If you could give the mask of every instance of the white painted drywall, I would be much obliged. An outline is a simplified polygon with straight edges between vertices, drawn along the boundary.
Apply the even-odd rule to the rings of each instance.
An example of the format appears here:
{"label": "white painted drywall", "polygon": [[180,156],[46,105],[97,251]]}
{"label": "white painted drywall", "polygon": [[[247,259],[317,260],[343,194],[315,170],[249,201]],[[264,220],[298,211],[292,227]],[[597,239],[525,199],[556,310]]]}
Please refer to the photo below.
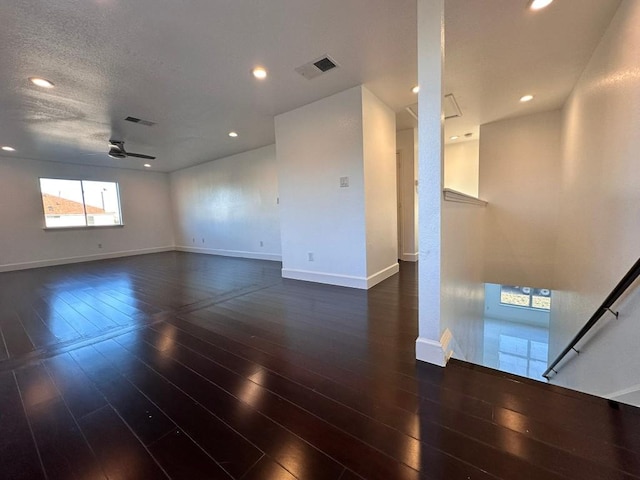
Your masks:
{"label": "white painted drywall", "polygon": [[280,261],[281,255],[277,171],[275,153],[275,144],[170,173],[172,201],[175,221],[176,243],[179,250]]}
{"label": "white painted drywall", "polygon": [[396,182],[395,169],[395,116],[391,110],[365,88],[358,86],[276,117],[276,136],[278,176],[281,203],[282,273],[284,277],[368,289],[398,271],[397,256]]}
{"label": "white painted drywall", "polygon": [[450,331],[455,341],[453,345],[448,346],[447,350],[453,349],[454,357],[481,364],[483,352],[484,323],[483,318],[484,302],[483,263],[483,233],[487,212],[484,206],[444,201],[442,211],[442,222],[441,329]]}
{"label": "white painted drywall", "polygon": [[398,271],[397,212],[396,146],[395,113],[367,89],[363,86],[362,91],[363,145],[366,236],[367,278],[381,276],[385,278]]}
{"label": "white painted drywall", "polygon": [[444,119],[442,115],[444,42],[444,0],[418,0],[418,38],[419,119],[418,135],[419,157],[419,336],[416,342],[416,358],[437,365],[444,365],[446,361],[445,354],[440,341],[441,335],[441,249],[443,168],[443,125]]}
{"label": "white painted drywall", "polygon": [[[275,117],[275,126],[279,189],[283,271],[284,277],[356,286],[366,280],[367,274],[363,140],[362,89],[358,86]],[[340,177],[348,177],[349,187],[341,187]],[[314,260],[309,262],[309,253],[313,254]]]}
{"label": "white painted drywall", "polygon": [[[167,250],[172,250],[174,246],[170,201],[168,174],[154,172],[84,166],[3,156],[0,160],[0,223],[2,230],[0,237],[0,271],[43,266]],[[123,227],[109,227],[60,230],[44,230],[44,216],[39,184],[39,177],[80,179],[119,182]]]}
{"label": "white painted drywall", "polygon": [[[562,221],[559,225],[558,245],[555,257],[555,289],[552,306],[550,340],[550,359],[554,357],[587,320],[623,275],[640,256],[640,160],[640,63],[640,1],[624,0],[581,77],[563,111],[562,197],[559,206]],[[636,284],[617,308],[620,312],[620,319],[616,321],[607,316],[601,329],[593,334],[577,359],[571,359],[554,378],[553,382],[599,395],[632,398],[632,393],[620,393],[633,386],[640,391],[640,350],[637,345],[640,334],[640,285]]]}
{"label": "white painted drywall", "polygon": [[417,152],[418,148],[417,135],[417,129],[406,129],[396,132],[396,145],[401,163],[401,203],[402,221],[399,227],[403,229],[402,236],[402,244],[398,246],[399,259],[407,261],[418,261],[418,216],[417,175],[418,169]]}
{"label": "white painted drywall", "polygon": [[444,155],[444,187],[478,198],[479,182],[479,140],[470,140],[446,145]]}
{"label": "white painted drywall", "polygon": [[543,288],[554,288],[552,280],[556,237],[560,219],[561,130],[561,111],[552,111],[499,121],[481,126],[480,141],[480,198],[489,202],[487,209],[485,249],[485,281],[489,283],[519,285]]}

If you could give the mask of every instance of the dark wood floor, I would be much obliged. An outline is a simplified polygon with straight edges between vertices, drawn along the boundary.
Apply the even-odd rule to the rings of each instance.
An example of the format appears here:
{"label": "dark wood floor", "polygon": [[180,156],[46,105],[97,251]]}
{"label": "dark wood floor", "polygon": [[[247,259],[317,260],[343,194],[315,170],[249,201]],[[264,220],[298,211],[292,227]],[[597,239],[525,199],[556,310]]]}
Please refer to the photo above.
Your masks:
{"label": "dark wood floor", "polygon": [[171,252],[116,260],[0,274],[0,479],[241,479],[245,480],[462,479],[640,479],[640,416],[638,409],[454,361],[445,369],[414,362],[414,344],[417,333],[416,265],[403,263],[400,274],[367,291],[281,280],[278,263]]}

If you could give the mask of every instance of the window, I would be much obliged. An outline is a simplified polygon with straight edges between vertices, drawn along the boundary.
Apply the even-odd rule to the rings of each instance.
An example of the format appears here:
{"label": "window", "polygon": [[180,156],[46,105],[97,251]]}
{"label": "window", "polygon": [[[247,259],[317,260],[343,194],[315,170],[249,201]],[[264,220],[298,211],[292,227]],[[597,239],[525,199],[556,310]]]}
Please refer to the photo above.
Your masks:
{"label": "window", "polygon": [[54,179],[40,178],[40,184],[46,228],[85,227],[122,225],[118,187],[118,183],[80,180]]}
{"label": "window", "polygon": [[523,307],[546,310],[550,310],[551,300],[551,291],[548,289],[540,289],[529,287],[502,285],[500,293],[500,303],[504,305],[516,306]]}

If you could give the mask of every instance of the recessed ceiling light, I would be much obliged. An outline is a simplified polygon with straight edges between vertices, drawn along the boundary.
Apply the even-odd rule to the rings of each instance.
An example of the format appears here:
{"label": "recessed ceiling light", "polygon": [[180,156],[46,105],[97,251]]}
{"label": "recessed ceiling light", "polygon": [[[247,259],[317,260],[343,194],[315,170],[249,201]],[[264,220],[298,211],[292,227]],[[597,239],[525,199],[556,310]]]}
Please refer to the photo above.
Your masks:
{"label": "recessed ceiling light", "polygon": [[265,79],[267,76],[267,72],[265,68],[263,67],[255,67],[252,72],[255,78],[260,79]]}
{"label": "recessed ceiling light", "polygon": [[456,140],[460,137],[456,135],[452,136],[451,135],[450,140]]}
{"label": "recessed ceiling light", "polygon": [[228,136],[234,138],[238,137],[238,133],[234,131],[232,131],[228,133]]}
{"label": "recessed ceiling light", "polygon": [[145,168],[150,168],[151,166],[151,165],[147,163],[145,164],[144,165]]}
{"label": "recessed ceiling light", "polygon": [[551,4],[554,0],[532,0],[529,6],[530,10],[539,10],[544,8]]}
{"label": "recessed ceiling light", "polygon": [[15,150],[15,148],[8,146],[3,146],[0,148],[4,151],[10,152],[14,152]]}
{"label": "recessed ceiling light", "polygon": [[534,97],[533,95],[525,95],[520,98],[520,102],[524,103],[527,102],[531,101]]}
{"label": "recessed ceiling light", "polygon": [[419,86],[415,86],[412,88],[412,92],[415,94],[417,94],[419,92],[420,88]]}
{"label": "recessed ceiling light", "polygon": [[45,88],[53,88],[54,84],[48,80],[44,79],[45,78],[33,77],[28,78],[31,82],[37,86]]}

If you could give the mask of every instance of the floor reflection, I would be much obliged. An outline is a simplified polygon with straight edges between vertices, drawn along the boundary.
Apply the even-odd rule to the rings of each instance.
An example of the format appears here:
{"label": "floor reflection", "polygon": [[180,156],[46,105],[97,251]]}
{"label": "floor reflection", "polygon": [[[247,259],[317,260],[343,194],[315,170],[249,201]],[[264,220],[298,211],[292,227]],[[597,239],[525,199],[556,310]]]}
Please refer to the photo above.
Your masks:
{"label": "floor reflection", "polygon": [[490,318],[484,318],[484,326],[483,365],[491,368],[541,381],[547,381],[541,376],[547,367],[548,341],[549,332],[547,327]]}

